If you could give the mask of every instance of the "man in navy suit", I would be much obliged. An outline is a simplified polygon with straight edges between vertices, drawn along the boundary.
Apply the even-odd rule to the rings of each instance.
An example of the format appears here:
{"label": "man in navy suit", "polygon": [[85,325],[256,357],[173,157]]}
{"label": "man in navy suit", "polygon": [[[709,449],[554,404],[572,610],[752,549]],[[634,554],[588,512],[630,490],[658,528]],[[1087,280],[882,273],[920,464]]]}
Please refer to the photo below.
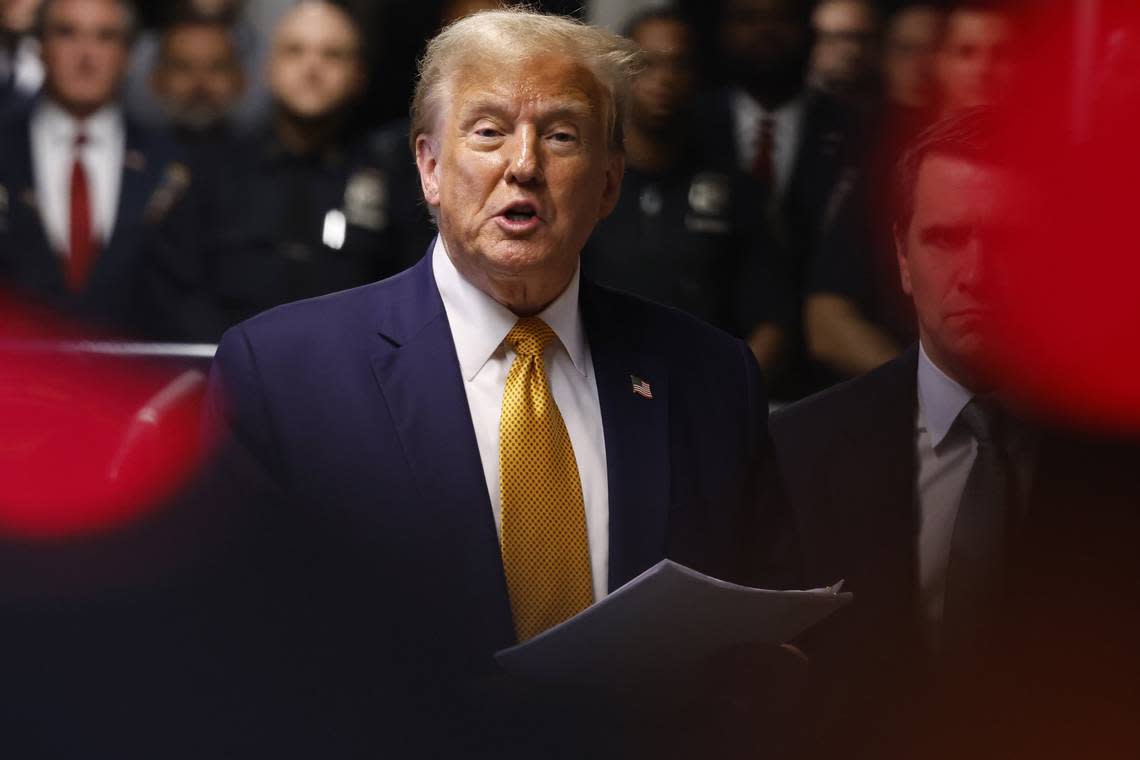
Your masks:
{"label": "man in navy suit", "polygon": [[41,8],[39,32],[45,68],[44,92],[3,124],[0,140],[0,280],[0,285],[103,327],[119,330],[136,328],[139,262],[149,230],[177,201],[190,182],[189,169],[177,160],[176,149],[161,137],[141,131],[124,119],[117,96],[126,68],[134,22],[131,6],[122,0],[47,0]]}
{"label": "man in navy suit", "polygon": [[[579,252],[593,228],[616,205],[623,171],[622,119],[636,48],[616,36],[575,22],[522,11],[478,13],[447,28],[429,44],[412,109],[412,137],[425,200],[440,231],[426,257],[408,271],[379,283],[277,308],[230,329],[221,340],[213,371],[214,400],[241,485],[260,477],[265,488],[244,493],[274,508],[257,532],[278,534],[269,585],[290,590],[274,629],[336,642],[317,665],[325,690],[335,679],[350,696],[341,717],[366,705],[365,719],[389,741],[407,730],[404,719],[432,720],[434,697],[495,673],[492,653],[534,633],[521,622],[528,592],[520,589],[506,535],[519,536],[512,473],[535,463],[512,460],[511,448],[531,446],[533,435],[508,439],[513,378],[521,361],[537,361],[561,425],[561,449],[541,456],[538,464],[572,455],[573,484],[535,475],[527,487],[560,493],[581,491],[573,514],[582,567],[563,574],[569,536],[550,526],[553,541],[527,543],[555,593],[586,578],[585,603],[594,602],[666,557],[724,578],[743,578],[743,560],[759,557],[776,533],[760,525],[752,480],[765,456],[767,406],[758,368],[746,344],[680,313],[595,286],[579,278]],[[497,755],[489,737],[518,734],[529,712],[516,703],[512,709],[479,712],[470,742]],[[589,719],[566,733],[543,731],[538,755],[607,751],[607,747],[567,749],[600,727]],[[533,327],[548,341],[535,358],[514,335]],[[574,612],[581,604],[545,618],[544,627]]]}
{"label": "man in navy suit", "polygon": [[1097,746],[1126,757],[1137,745],[1130,714],[1138,668],[1132,648],[1140,627],[1135,605],[1136,551],[1131,547],[1140,529],[1136,444],[1058,428],[1026,410],[990,362],[1002,287],[1032,286],[1008,280],[1002,264],[1044,219],[1024,167],[1008,165],[1004,121],[982,107],[938,122],[918,137],[901,163],[895,240],[903,287],[915,304],[919,343],[882,367],[779,411],[770,426],[784,494],[794,518],[806,585],[844,577],[857,602],[801,643],[816,663],[822,692],[811,729],[820,757],[1002,757],[1052,755],[1060,746]]}

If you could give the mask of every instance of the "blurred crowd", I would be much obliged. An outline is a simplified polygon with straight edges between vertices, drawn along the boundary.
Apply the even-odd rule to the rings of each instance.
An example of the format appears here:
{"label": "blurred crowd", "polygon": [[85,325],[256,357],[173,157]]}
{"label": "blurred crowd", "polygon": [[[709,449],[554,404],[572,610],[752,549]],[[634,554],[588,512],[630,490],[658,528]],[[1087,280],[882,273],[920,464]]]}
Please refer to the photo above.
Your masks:
{"label": "blurred crowd", "polygon": [[[434,234],[408,144],[406,110],[415,62],[425,39],[451,20],[501,3],[455,0],[440,3],[207,0],[131,4],[125,0],[0,0],[0,286],[108,334],[162,341],[215,342],[230,325],[276,305],[360,285],[401,272],[424,254]],[[891,232],[892,200],[884,190],[903,144],[934,118],[970,106],[999,101],[1015,75],[1014,24],[1008,8],[995,2],[892,2],[869,0],[735,0],[664,3],[611,0],[584,4],[540,3],[547,11],[575,13],[629,35],[647,52],[647,68],[637,81],[625,134],[627,165],[620,205],[596,230],[582,258],[587,275],[604,284],[688,311],[747,340],[765,370],[775,399],[791,400],[883,363],[915,339],[913,317],[899,287]]]}

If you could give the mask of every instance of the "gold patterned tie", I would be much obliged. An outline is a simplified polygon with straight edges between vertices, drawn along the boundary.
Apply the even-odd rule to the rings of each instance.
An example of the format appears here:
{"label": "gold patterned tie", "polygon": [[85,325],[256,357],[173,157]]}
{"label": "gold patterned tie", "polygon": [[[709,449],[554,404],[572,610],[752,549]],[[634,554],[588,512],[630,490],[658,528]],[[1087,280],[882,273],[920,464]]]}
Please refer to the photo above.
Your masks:
{"label": "gold patterned tie", "polygon": [[525,641],[585,609],[593,600],[590,560],[581,483],[570,437],[550,391],[542,356],[545,346],[555,337],[551,328],[538,318],[521,318],[505,339],[517,355],[508,373],[499,432],[500,436],[501,552],[518,641]]}

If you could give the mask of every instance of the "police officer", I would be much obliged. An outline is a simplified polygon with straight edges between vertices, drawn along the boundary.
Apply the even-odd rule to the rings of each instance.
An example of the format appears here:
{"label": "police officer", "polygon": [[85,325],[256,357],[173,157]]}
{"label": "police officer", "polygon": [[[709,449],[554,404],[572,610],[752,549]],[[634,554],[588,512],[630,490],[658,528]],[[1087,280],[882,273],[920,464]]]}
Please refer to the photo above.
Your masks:
{"label": "police officer", "polygon": [[764,369],[771,370],[779,358],[795,296],[759,209],[763,203],[763,189],[748,176],[730,169],[714,170],[695,157],[689,128],[696,88],[693,28],[673,10],[650,10],[634,18],[627,33],[646,53],[647,69],[634,81],[631,113],[625,137],[627,162],[621,198],[613,214],[599,225],[582,256],[584,270],[598,282],[685,310],[748,340]]}
{"label": "police officer", "polygon": [[400,265],[388,238],[390,189],[385,170],[368,142],[347,137],[349,111],[364,85],[360,38],[352,19],[337,4],[308,0],[293,8],[282,20],[276,32],[269,64],[269,82],[274,101],[274,115],[268,133],[231,142],[202,163],[207,189],[165,228],[155,255],[150,294],[156,332],[167,338],[214,340],[231,325],[275,305],[356,286],[393,274]]}

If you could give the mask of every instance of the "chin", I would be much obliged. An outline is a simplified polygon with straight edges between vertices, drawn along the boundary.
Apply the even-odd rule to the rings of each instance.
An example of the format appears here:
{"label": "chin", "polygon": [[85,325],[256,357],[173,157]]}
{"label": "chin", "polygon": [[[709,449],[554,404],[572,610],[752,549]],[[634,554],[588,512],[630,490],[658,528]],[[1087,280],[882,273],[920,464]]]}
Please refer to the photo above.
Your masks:
{"label": "chin", "polygon": [[530,272],[548,265],[553,257],[549,252],[531,245],[506,245],[500,244],[483,257],[489,262],[494,270],[505,275],[524,275]]}
{"label": "chin", "polygon": [[325,116],[332,110],[328,103],[324,101],[317,102],[295,102],[287,107],[295,116],[303,120],[314,120],[319,119]]}

